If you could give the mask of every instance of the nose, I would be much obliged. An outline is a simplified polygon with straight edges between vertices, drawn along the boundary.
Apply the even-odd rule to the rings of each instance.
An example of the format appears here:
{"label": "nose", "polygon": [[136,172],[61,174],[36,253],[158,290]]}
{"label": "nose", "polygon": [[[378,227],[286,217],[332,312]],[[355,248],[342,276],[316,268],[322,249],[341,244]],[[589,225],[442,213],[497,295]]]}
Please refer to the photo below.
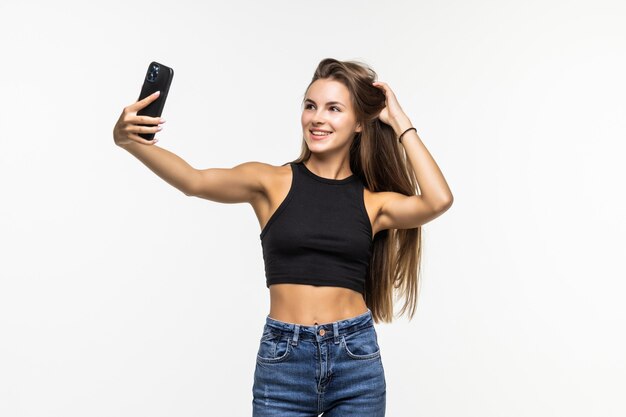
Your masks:
{"label": "nose", "polygon": [[325,122],[325,120],[323,116],[323,109],[320,109],[314,113],[314,115],[312,119],[313,125],[323,125]]}

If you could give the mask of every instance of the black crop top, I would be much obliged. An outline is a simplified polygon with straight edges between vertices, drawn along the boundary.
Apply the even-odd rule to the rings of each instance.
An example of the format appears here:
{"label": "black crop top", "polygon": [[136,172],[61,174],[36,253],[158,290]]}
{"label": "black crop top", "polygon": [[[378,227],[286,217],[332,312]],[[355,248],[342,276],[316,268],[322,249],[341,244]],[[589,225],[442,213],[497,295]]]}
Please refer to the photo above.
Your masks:
{"label": "black crop top", "polygon": [[368,267],[372,252],[372,227],[364,205],[364,185],[360,178],[355,174],[343,179],[329,179],[316,175],[301,163],[290,163],[292,171],[292,181],[288,194],[271,216],[260,234],[266,277],[266,287],[278,283],[294,283],[323,286],[335,286],[349,288],[364,294]]}

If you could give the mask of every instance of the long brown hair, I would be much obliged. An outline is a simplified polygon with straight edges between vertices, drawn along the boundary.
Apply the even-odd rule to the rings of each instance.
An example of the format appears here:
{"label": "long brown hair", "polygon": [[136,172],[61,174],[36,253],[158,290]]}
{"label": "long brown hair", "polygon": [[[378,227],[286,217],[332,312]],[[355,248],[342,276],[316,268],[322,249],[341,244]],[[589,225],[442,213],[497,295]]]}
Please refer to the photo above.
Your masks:
{"label": "long brown hair", "polygon": [[[385,94],[372,84],[377,78],[376,72],[367,65],[358,61],[341,61],[331,58],[325,58],[319,63],[311,81],[307,87],[303,99],[312,83],[319,79],[329,79],[341,82],[349,89],[351,102],[357,120],[363,127],[361,132],[356,132],[349,150],[351,171],[359,177],[371,192],[394,191],[408,196],[417,194],[418,188],[417,180],[402,145],[398,143],[396,135],[392,127],[379,120],[378,115],[385,106]],[[405,301],[399,315],[403,315],[408,308],[409,321],[414,316],[417,304],[420,283],[422,239],[421,227],[410,229],[388,229],[379,231],[374,237],[372,256],[368,269],[366,282],[365,301],[376,323],[383,322],[391,323],[394,317],[394,297],[403,297]],[[300,156],[291,163],[307,161],[311,154],[303,136]]]}

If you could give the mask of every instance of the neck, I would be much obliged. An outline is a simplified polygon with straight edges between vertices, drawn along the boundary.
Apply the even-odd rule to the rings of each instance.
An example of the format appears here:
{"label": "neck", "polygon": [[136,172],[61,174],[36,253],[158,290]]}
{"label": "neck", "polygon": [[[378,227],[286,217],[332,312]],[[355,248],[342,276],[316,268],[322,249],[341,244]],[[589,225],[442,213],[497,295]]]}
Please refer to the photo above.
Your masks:
{"label": "neck", "polygon": [[341,160],[321,160],[312,156],[309,159],[303,162],[307,168],[311,171],[322,177],[333,179],[341,179],[346,178],[353,174],[350,168],[349,159],[345,158]]}

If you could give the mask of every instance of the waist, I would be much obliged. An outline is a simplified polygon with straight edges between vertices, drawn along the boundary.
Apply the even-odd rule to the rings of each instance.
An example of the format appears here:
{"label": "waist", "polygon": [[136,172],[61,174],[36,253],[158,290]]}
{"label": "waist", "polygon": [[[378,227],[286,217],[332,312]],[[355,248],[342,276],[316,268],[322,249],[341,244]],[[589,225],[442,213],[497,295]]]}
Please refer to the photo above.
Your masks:
{"label": "waist", "polygon": [[282,322],[310,325],[333,322],[357,316],[365,313],[368,309],[362,294],[352,289],[341,287],[306,285],[300,284],[281,283],[270,285],[270,308],[269,317]]}
{"label": "waist", "polygon": [[304,340],[321,340],[335,338],[343,334],[349,334],[370,327],[375,327],[371,312],[368,308],[365,312],[356,316],[330,322],[322,323],[310,325],[279,321],[267,315],[266,320],[265,328],[270,329],[274,334],[291,335],[298,333],[298,338]]}

